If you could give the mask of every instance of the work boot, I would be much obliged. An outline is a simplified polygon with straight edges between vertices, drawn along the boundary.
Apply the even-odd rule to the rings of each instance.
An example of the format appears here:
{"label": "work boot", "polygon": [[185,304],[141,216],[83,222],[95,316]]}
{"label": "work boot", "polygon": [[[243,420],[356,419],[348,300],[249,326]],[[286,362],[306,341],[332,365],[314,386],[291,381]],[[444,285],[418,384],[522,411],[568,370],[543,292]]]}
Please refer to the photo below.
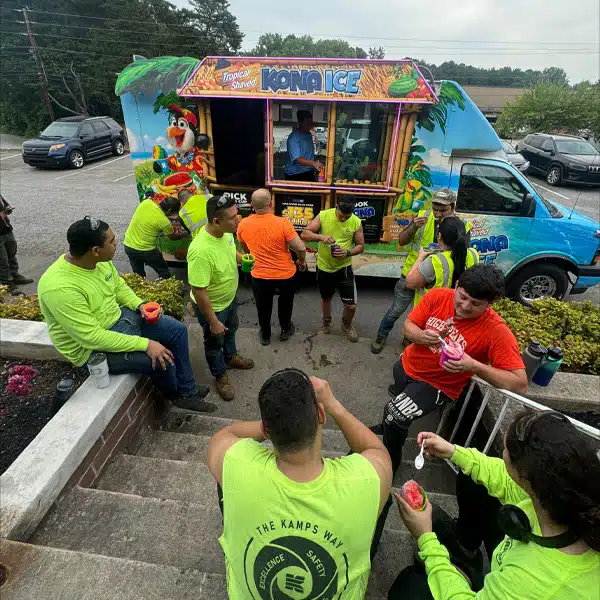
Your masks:
{"label": "work boot", "polygon": [[351,322],[347,323],[342,319],[341,329],[343,333],[345,333],[349,341],[355,343],[359,341],[359,336]]}
{"label": "work boot", "polygon": [[227,362],[227,366],[232,369],[247,370],[254,368],[254,362],[252,359],[244,358],[238,353],[237,353]]}
{"label": "work boot", "polygon": [[193,394],[185,396],[180,395],[179,397],[174,400],[171,410],[178,413],[211,413],[217,410],[217,405],[202,400],[208,395],[210,389],[207,385],[199,385],[197,391]]}
{"label": "work boot", "polygon": [[295,327],[293,323],[290,323],[290,326],[285,330],[282,329],[280,335],[280,341],[284,342],[289,340],[290,337],[294,335],[295,331]]}
{"label": "work boot", "polygon": [[322,320],[322,326],[321,330],[324,334],[329,335],[331,334],[332,330],[332,317],[323,317]]}
{"label": "work boot", "polygon": [[227,373],[216,378],[217,389],[219,394],[223,400],[228,401],[232,401],[235,397],[235,391],[233,385],[230,381],[229,377]]}
{"label": "work boot", "polygon": [[270,345],[271,341],[270,335],[269,337],[266,337],[263,333],[261,329],[259,332],[259,337],[261,345],[265,346]]}
{"label": "work boot", "polygon": [[17,273],[17,274],[13,276],[13,283],[17,285],[25,285],[33,283],[34,281],[33,279],[29,278]]}
{"label": "work boot", "polygon": [[377,354],[381,353],[386,342],[386,337],[378,334],[375,341],[372,342],[371,347],[371,351],[373,354]]}

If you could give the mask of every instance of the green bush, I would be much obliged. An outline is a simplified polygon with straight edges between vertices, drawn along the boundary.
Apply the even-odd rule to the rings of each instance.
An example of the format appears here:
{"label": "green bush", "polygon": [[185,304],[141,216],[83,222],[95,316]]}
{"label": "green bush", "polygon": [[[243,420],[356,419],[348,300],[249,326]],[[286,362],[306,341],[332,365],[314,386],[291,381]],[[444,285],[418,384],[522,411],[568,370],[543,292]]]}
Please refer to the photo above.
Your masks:
{"label": "green bush", "polygon": [[157,302],[162,306],[164,313],[173,317],[179,320],[183,320],[184,314],[184,300],[181,292],[184,283],[174,278],[152,281],[150,281],[132,273],[122,275],[122,277],[129,286],[143,301],[148,302],[152,301]]}
{"label": "green bush", "polygon": [[531,339],[537,339],[546,347],[559,346],[563,349],[564,357],[561,370],[575,373],[600,374],[600,308],[589,302],[580,303],[564,302],[553,299],[538,300],[529,308],[521,304],[504,298],[493,306],[516,336],[521,351],[525,348]]}
{"label": "green bush", "polygon": [[[126,274],[122,277],[138,296],[146,302],[153,301],[158,302],[163,307],[164,313],[182,321],[184,314],[184,302],[181,292],[183,283],[173,278],[155,281],[149,281],[135,274]],[[21,320],[44,321],[41,313],[37,295],[12,297],[8,295],[8,286],[0,286],[0,318]]]}

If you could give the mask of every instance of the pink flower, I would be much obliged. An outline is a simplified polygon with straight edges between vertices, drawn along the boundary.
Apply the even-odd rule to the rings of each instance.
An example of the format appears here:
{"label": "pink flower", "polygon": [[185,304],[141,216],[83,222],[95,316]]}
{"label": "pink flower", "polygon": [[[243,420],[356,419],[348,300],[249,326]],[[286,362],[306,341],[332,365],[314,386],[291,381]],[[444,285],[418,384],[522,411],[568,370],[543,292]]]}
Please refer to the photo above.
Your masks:
{"label": "pink flower", "polygon": [[29,366],[25,365],[17,365],[9,368],[9,375],[16,375],[24,377],[28,381],[33,380],[37,375],[37,370]]}
{"label": "pink flower", "polygon": [[12,395],[27,396],[31,392],[32,386],[30,380],[21,375],[15,374],[9,377],[8,383],[6,387],[6,392]]}

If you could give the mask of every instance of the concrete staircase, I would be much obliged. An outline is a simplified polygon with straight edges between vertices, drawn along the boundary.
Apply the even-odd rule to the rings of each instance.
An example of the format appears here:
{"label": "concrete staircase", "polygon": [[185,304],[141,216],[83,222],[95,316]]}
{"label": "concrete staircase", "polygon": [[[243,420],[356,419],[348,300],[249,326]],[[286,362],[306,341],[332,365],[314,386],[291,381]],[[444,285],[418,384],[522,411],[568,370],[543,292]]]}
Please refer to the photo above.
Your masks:
{"label": "concrete staircase", "polygon": [[[225,565],[218,539],[222,531],[221,515],[217,503],[216,486],[206,467],[206,448],[211,435],[232,421],[224,418],[169,413],[160,428],[148,430],[128,452],[119,455],[108,465],[95,489],[75,487],[55,509],[51,510],[27,544],[8,542],[10,553],[24,555],[38,574],[2,600],[29,600],[34,597],[67,600],[94,600],[101,596],[107,599],[165,600],[207,600],[226,598]],[[414,544],[394,506],[390,511],[379,551],[373,565],[368,594],[369,599],[383,599],[399,571],[413,561]],[[452,471],[443,462],[427,461],[425,468],[415,478],[427,489],[431,499],[452,514],[456,512]],[[397,487],[415,475],[413,460],[417,452],[414,436],[419,429],[434,429],[439,415],[435,414],[423,420],[406,443],[404,464],[394,483]],[[324,430],[324,455],[334,457],[346,455],[348,447],[340,431],[332,428]],[[362,340],[362,352],[368,352],[368,341]],[[243,381],[243,373],[235,376]]]}

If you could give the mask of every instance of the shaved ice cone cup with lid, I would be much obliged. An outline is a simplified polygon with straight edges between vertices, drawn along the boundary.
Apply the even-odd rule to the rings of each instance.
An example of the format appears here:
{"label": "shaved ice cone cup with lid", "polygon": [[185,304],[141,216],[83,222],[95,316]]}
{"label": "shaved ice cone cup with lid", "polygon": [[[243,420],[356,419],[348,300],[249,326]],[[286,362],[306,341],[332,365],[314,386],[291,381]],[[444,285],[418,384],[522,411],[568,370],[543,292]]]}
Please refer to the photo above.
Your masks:
{"label": "shaved ice cone cup with lid", "polygon": [[450,340],[444,342],[441,347],[441,352],[439,364],[441,368],[447,360],[460,360],[464,355],[464,350],[461,345],[456,342]]}

